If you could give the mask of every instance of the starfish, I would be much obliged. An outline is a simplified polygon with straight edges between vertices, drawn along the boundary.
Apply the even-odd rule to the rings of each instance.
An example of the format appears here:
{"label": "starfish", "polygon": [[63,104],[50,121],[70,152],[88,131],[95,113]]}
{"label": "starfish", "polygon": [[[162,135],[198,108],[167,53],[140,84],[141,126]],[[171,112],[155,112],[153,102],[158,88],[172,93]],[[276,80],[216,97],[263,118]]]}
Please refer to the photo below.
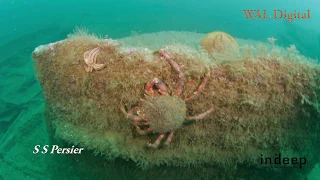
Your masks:
{"label": "starfish", "polygon": [[99,52],[100,52],[100,48],[98,47],[96,48],[95,48],[89,51],[86,51],[84,54],[84,59],[85,63],[84,68],[86,72],[90,73],[94,70],[99,70],[103,69],[106,65],[107,64],[97,64],[97,59],[96,59]]}

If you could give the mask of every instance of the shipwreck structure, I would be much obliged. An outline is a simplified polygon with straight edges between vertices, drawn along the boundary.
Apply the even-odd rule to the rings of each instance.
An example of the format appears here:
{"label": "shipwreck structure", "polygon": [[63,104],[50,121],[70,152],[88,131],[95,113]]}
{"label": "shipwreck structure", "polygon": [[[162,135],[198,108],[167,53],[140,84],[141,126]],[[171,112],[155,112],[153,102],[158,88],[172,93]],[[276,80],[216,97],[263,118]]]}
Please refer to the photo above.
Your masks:
{"label": "shipwreck structure", "polygon": [[[261,171],[265,170],[260,163],[261,156],[272,157],[280,153],[284,156],[293,157],[305,157],[308,161],[305,170],[312,168],[319,146],[320,108],[318,104],[320,100],[320,73],[319,66],[310,62],[290,48],[277,51],[275,46],[270,47],[263,45],[254,49],[240,44],[235,51],[225,51],[221,53],[215,49],[214,53],[174,45],[155,50],[126,49],[117,41],[109,39],[99,39],[90,35],[75,35],[62,41],[38,47],[33,54],[38,77],[43,89],[46,105],[45,113],[49,131],[57,138],[99,154],[110,160],[118,158],[132,161],[143,169],[160,166],[169,169],[181,167],[196,167],[190,169],[198,172],[202,170],[207,173],[217,174],[216,168],[231,170],[237,174],[239,167],[242,167],[241,174],[247,174],[254,169]],[[190,100],[186,101],[190,95],[196,95]],[[280,171],[288,171],[292,169],[284,169]]]}

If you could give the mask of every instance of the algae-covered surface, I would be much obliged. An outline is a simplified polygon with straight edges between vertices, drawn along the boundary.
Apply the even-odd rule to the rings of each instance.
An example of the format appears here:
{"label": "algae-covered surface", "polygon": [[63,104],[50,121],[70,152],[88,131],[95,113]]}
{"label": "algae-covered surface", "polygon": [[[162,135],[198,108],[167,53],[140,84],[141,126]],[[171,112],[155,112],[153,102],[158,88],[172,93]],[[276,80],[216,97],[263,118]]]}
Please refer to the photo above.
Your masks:
{"label": "algae-covered surface", "polygon": [[[208,179],[228,177],[232,176],[245,178],[249,176],[274,178],[287,177],[291,173],[293,179],[303,177],[316,164],[319,139],[318,135],[319,121],[319,67],[295,51],[293,46],[287,48],[273,47],[269,44],[237,39],[241,49],[238,54],[215,54],[211,56],[200,49],[199,43],[205,34],[185,32],[165,32],[142,35],[120,39],[116,41],[109,39],[99,39],[93,36],[78,32],[65,40],[37,48],[33,54],[37,74],[43,90],[46,105],[37,93],[31,99],[26,107],[17,116],[29,117],[15,123],[7,132],[17,131],[21,133],[10,136],[4,131],[2,136],[0,156],[1,172],[5,179],[13,179],[19,175],[29,179],[49,179],[56,176],[65,177],[72,175],[74,179],[97,178],[111,179],[115,177],[119,179],[148,179],[152,176],[156,179],[168,179],[178,176],[185,179]],[[146,99],[144,87],[154,77],[161,79],[168,87],[170,94],[177,88],[178,75],[158,52],[162,47],[181,67],[186,77],[185,86],[181,98],[186,98],[196,91],[208,71],[210,75],[207,85],[199,97],[187,103],[187,116],[198,115],[214,105],[215,109],[208,117],[196,122],[187,123],[177,130],[170,146],[151,149],[145,148],[146,142],[155,140],[159,134],[138,135],[133,125],[120,110],[122,106],[128,110],[136,105],[141,105],[141,99]],[[266,156],[278,153],[290,156],[305,157],[309,160],[303,170],[262,168],[257,161],[262,154]],[[82,155],[34,155],[30,153],[36,143],[41,144],[52,143],[64,147],[76,146],[86,148]],[[90,73],[85,71],[83,53],[96,47],[102,48],[96,60],[107,65],[104,69]],[[316,167],[309,177],[315,174]],[[45,110],[45,119],[41,114]],[[26,81],[26,86],[31,87]]]}
{"label": "algae-covered surface", "polygon": [[[271,156],[277,153],[290,156],[305,157],[311,160],[305,171],[312,168],[318,150],[319,106],[319,67],[298,53],[293,45],[286,49],[263,43],[252,44],[238,39],[240,46],[239,51],[231,50],[222,54],[207,54],[198,45],[203,35],[192,33],[160,33],[127,38],[121,40],[103,39],[79,31],[62,41],[37,48],[33,54],[38,77],[43,89],[46,105],[45,114],[49,130],[56,138],[86,149],[108,160],[119,158],[134,162],[139,168],[147,169],[159,165],[171,167],[218,167],[229,170],[241,166],[260,169],[259,159],[261,155]],[[185,76],[185,85],[180,99],[184,99],[196,91],[208,71],[211,75],[204,90],[197,98],[187,103],[187,116],[193,116],[201,113],[213,106],[215,110],[202,120],[187,123],[177,130],[170,146],[153,149],[146,148],[146,142],[155,140],[159,134],[138,135],[133,125],[120,110],[124,106],[128,111],[135,106],[141,106],[141,100],[146,99],[144,87],[153,78],[159,78],[167,85],[170,94],[176,90],[179,79],[177,73],[158,52],[160,48],[164,49],[181,68]],[[101,48],[97,58],[97,64],[105,64],[105,68],[91,72],[85,71],[84,53],[97,47]],[[158,44],[155,38],[164,36]]]}

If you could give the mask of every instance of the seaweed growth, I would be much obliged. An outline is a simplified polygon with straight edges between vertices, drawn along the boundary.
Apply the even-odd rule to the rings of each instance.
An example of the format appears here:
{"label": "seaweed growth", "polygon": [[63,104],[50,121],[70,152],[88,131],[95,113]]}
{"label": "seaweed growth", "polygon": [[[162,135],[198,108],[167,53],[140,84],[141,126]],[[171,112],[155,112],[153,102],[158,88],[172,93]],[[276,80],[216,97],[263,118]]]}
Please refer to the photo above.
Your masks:
{"label": "seaweed growth", "polygon": [[[207,165],[226,167],[234,167],[238,165],[259,166],[257,159],[263,154],[267,156],[276,153],[291,153],[313,158],[318,147],[314,143],[319,141],[318,129],[319,125],[319,67],[300,56],[298,60],[292,60],[291,56],[287,56],[288,51],[275,46],[271,49],[264,45],[255,48],[247,46],[240,47],[240,53],[236,56],[229,54],[227,59],[216,53],[209,57],[197,51],[190,51],[174,46],[165,49],[181,68],[185,76],[184,90],[181,94],[181,98],[185,99],[199,88],[208,68],[210,69],[210,77],[206,86],[198,97],[196,101],[190,101],[186,105],[177,101],[171,102],[166,99],[149,99],[143,104],[146,83],[152,78],[157,77],[165,82],[169,92],[174,90],[179,82],[179,78],[176,73],[158,53],[151,53],[134,49],[128,53],[121,50],[121,46],[118,42],[111,39],[102,39],[82,34],[72,36],[66,40],[37,49],[33,54],[39,79],[42,85],[47,104],[46,114],[49,127],[57,137],[71,143],[80,145],[103,155],[110,160],[119,157],[132,160],[142,167],[146,168],[162,164],[174,166]],[[149,118],[153,117],[155,122],[162,122],[157,119],[175,118],[179,121],[188,116],[194,116],[201,113],[214,105],[216,109],[203,120],[177,128],[172,145],[165,148],[154,150],[144,148],[147,141],[157,139],[157,134],[142,136],[137,134],[133,125],[121,112],[121,108],[124,103],[129,108],[138,106],[151,109],[151,103],[165,115],[149,114]],[[96,63],[105,65],[103,69],[89,73],[85,71],[84,53],[98,47],[99,54],[96,58]],[[179,108],[186,114],[178,118],[171,114],[167,117],[170,108],[161,106],[172,103],[172,108]],[[166,132],[170,128],[166,125],[159,123],[158,132]],[[179,127],[171,123],[169,127]]]}

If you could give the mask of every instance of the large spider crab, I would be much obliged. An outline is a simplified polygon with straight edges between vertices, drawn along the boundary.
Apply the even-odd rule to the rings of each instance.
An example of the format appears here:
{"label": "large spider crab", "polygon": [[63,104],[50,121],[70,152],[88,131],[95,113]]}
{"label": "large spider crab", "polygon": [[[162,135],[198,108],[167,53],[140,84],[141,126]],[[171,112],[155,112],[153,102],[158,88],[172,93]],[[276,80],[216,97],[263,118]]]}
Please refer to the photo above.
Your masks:
{"label": "large spider crab", "polygon": [[174,135],[175,130],[181,127],[185,121],[199,120],[204,118],[214,111],[214,107],[212,107],[204,113],[195,116],[187,117],[186,114],[187,110],[186,103],[195,98],[202,92],[208,80],[210,73],[207,74],[195,93],[189,97],[183,100],[180,96],[184,88],[185,77],[180,67],[162,48],[159,52],[169,63],[172,67],[177,73],[179,78],[178,85],[173,95],[171,97],[165,84],[159,79],[155,78],[148,82],[145,87],[146,96],[145,100],[142,100],[142,106],[140,107],[136,106],[128,112],[125,109],[123,105],[120,110],[125,114],[128,119],[133,121],[133,123],[139,135],[144,135],[150,133],[160,133],[160,134],[154,143],[147,142],[147,146],[151,148],[158,148],[161,142],[165,137],[165,133],[170,133],[169,134],[164,144],[166,146],[170,144]]}

